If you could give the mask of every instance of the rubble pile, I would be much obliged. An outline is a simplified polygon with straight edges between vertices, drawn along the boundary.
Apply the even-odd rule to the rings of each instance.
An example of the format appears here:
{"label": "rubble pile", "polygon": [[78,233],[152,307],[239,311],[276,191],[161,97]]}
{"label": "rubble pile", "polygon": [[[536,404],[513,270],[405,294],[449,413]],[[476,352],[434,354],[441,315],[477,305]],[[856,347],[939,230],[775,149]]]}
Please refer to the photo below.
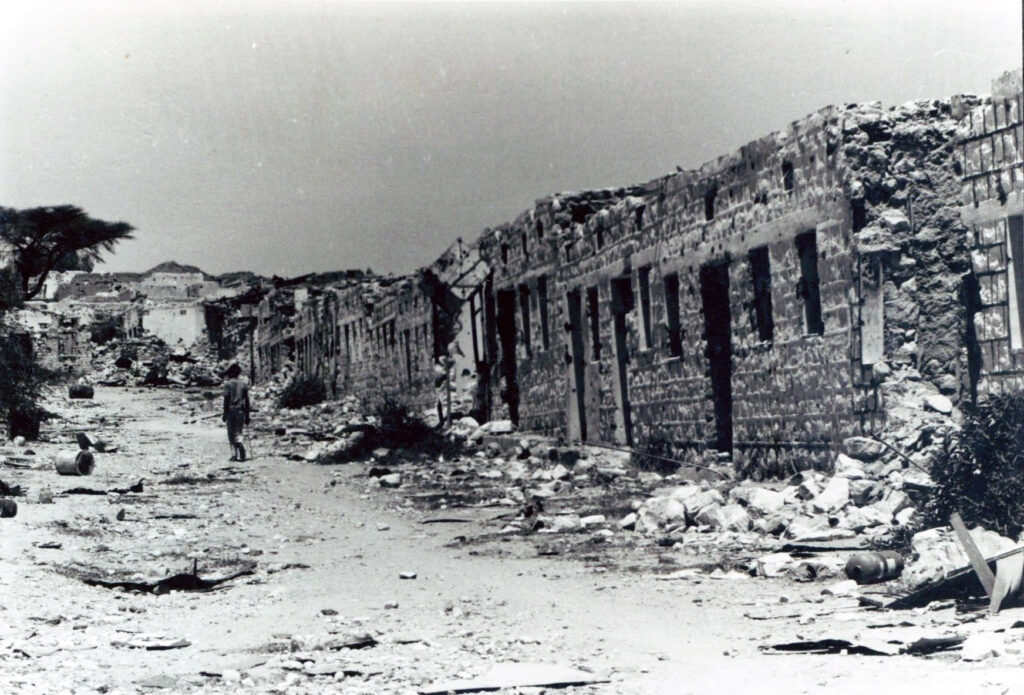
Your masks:
{"label": "rubble pile", "polygon": [[362,460],[371,463],[371,475],[381,487],[410,487],[421,491],[422,499],[439,506],[456,500],[505,505],[521,511],[501,524],[502,533],[586,531],[616,534],[633,532],[669,545],[699,539],[701,543],[767,548],[782,542],[815,542],[858,538],[866,544],[886,544],[899,529],[913,529],[920,516],[916,502],[930,487],[927,465],[948,432],[956,428],[954,407],[933,385],[921,380],[914,367],[903,366],[887,378],[884,389],[891,406],[890,428],[881,438],[849,437],[835,459],[832,474],[804,470],[783,481],[757,483],[733,480],[725,462],[714,472],[697,475],[687,467],[669,476],[635,469],[628,453],[591,446],[567,447],[543,438],[516,434],[510,421],[479,423],[467,416],[449,426],[445,435],[457,445],[447,457],[398,452],[377,446],[368,435],[381,423],[353,397],[292,410],[276,408],[275,396],[288,378],[285,369],[273,383],[255,389],[275,453],[297,461],[328,463]]}
{"label": "rubble pile", "polygon": [[145,336],[131,340],[112,340],[100,345],[95,345],[92,360],[93,370],[84,379],[90,383],[108,386],[192,386],[207,387],[218,386],[222,381],[222,375],[231,360],[218,360],[215,351],[208,343],[198,343],[190,348],[180,347],[170,348],[161,340],[153,336]]}
{"label": "rubble pile", "polygon": [[914,497],[930,488],[931,482],[927,472],[930,460],[948,432],[956,428],[953,405],[930,384],[923,382],[914,367],[905,367],[890,376],[883,388],[890,407],[890,427],[880,438],[852,437],[843,442],[843,451],[835,457],[832,475],[803,470],[780,484],[725,481],[663,488],[637,510],[637,531],[647,534],[672,534],[681,538],[685,532],[749,532],[803,542],[835,540],[860,536],[870,543],[884,541],[900,528],[913,529],[919,517]]}

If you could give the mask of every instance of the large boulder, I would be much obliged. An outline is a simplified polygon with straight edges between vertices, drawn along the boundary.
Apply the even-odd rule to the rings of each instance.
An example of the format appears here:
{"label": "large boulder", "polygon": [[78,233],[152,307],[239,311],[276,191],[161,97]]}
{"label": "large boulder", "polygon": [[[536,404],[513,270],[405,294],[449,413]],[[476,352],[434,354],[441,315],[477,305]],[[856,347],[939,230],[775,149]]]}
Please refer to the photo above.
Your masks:
{"label": "large boulder", "polygon": [[929,409],[944,414],[951,414],[953,409],[953,405],[951,401],[948,397],[938,394],[928,395],[924,400],[925,409]]}
{"label": "large boulder", "polygon": [[766,577],[777,577],[785,575],[787,572],[796,562],[789,553],[777,552],[757,558],[756,563],[756,570],[757,576]]}
{"label": "large boulder", "polygon": [[909,497],[901,490],[896,490],[890,489],[885,495],[882,500],[873,505],[888,512],[890,516],[894,516],[903,510],[914,506]]}
{"label": "large boulder", "polygon": [[720,506],[725,504],[725,500],[721,493],[714,489],[709,489],[690,496],[685,499],[685,503],[688,517],[696,523],[701,523],[696,520],[701,511],[712,506]]}
{"label": "large boulder", "polygon": [[799,483],[797,490],[797,496],[802,500],[810,500],[816,497],[821,493],[822,488],[814,479],[806,479]]}
{"label": "large boulder", "polygon": [[730,504],[724,505],[714,504],[705,507],[698,513],[696,520],[699,525],[707,526],[716,531],[725,531],[744,532],[750,530],[751,520],[745,509],[737,504]]}
{"label": "large boulder", "polygon": [[866,462],[870,462],[879,458],[885,453],[886,449],[885,445],[876,440],[865,437],[856,436],[845,439],[843,443],[843,447],[847,456]]}
{"label": "large boulder", "polygon": [[881,496],[881,486],[876,482],[865,479],[850,480],[849,491],[851,502],[858,507],[862,507],[878,500]]}
{"label": "large boulder", "polygon": [[666,497],[655,497],[647,500],[640,505],[636,512],[635,530],[642,533],[656,533],[660,527],[664,526],[666,517],[666,509],[670,498]]}
{"label": "large boulder", "polygon": [[786,518],[778,514],[771,514],[755,520],[752,527],[754,531],[762,535],[777,536],[785,531],[789,522]]}
{"label": "large boulder", "polygon": [[[951,530],[943,528],[933,528],[914,534],[912,541],[912,546],[917,558],[903,574],[903,580],[910,589],[916,589],[944,577],[947,572],[969,565],[969,559]],[[991,557],[1014,547],[1015,543],[1010,539],[979,526],[968,531],[983,557]],[[1015,570],[1019,581],[1020,569],[1007,562],[1014,559],[1008,558],[997,563],[997,575],[1001,565],[1005,564],[1004,574],[1009,575]],[[1016,561],[1021,562],[1019,555]]]}
{"label": "large boulder", "polygon": [[852,538],[855,534],[852,530],[833,527],[829,524],[828,520],[822,517],[802,517],[793,518],[786,530],[785,537],[796,542],[816,542]]}
{"label": "large boulder", "polygon": [[763,488],[755,488],[746,496],[746,502],[748,509],[752,515],[759,517],[764,517],[779,512],[785,504],[786,498],[782,493]]}
{"label": "large boulder", "polygon": [[893,515],[885,507],[877,505],[870,505],[859,508],[859,512],[869,521],[868,527],[881,526],[887,526],[893,522]]}
{"label": "large boulder", "polygon": [[891,521],[891,517],[886,518],[886,514],[866,508],[861,508],[850,506],[845,509],[840,519],[839,526],[843,528],[847,528],[857,532],[861,532],[868,528],[887,524]]}
{"label": "large boulder", "polygon": [[703,489],[697,485],[686,485],[669,488],[661,488],[667,493],[666,496],[679,500],[685,500],[697,494],[701,493]]}
{"label": "large boulder", "polygon": [[499,435],[509,434],[515,431],[515,427],[511,420],[498,420],[486,423],[482,426],[488,434]]}
{"label": "large boulder", "polygon": [[863,464],[860,460],[851,457],[841,453],[838,455],[834,465],[835,472],[835,476],[846,478],[850,480],[861,479],[865,478],[866,476]]}
{"label": "large boulder", "polygon": [[812,508],[816,511],[822,513],[834,512],[840,510],[850,502],[849,479],[835,475],[826,486],[811,502]]}

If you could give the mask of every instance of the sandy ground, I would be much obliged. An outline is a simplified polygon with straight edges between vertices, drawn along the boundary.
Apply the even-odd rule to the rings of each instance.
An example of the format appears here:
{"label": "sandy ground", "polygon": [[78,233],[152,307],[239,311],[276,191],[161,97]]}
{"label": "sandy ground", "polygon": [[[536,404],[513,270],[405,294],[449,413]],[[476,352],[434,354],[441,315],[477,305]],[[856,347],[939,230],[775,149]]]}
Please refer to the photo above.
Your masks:
{"label": "sandy ground", "polygon": [[[29,444],[37,454],[28,469],[0,468],[0,480],[28,488],[16,518],[0,520],[0,691],[13,693],[258,692],[317,693],[415,693],[435,682],[481,674],[497,663],[518,662],[561,664],[585,670],[605,683],[567,688],[568,693],[969,693],[1018,691],[1024,684],[1024,672],[1010,660],[969,665],[953,653],[924,658],[902,657],[767,655],[759,647],[802,637],[813,639],[850,632],[841,603],[821,597],[822,584],[798,584],[782,579],[696,577],[662,582],[655,573],[630,571],[596,558],[537,558],[535,547],[517,536],[483,546],[453,543],[480,512],[461,510],[465,524],[426,524],[398,490],[381,489],[366,478],[366,465],[320,466],[270,456],[271,441],[255,440],[255,461],[231,464],[218,417],[200,419],[174,390],[100,389],[94,401],[60,403],[68,419],[54,428],[59,442]],[[136,593],[84,584],[81,577],[141,581],[191,571],[194,562],[201,577],[216,578],[255,565],[254,573],[234,579],[209,592]],[[57,477],[49,457],[69,447],[78,428],[97,429],[121,450],[97,456],[97,469],[91,477]],[[103,490],[130,485],[144,479],[142,494],[61,495],[78,485]],[[935,620],[928,611],[889,617],[934,632],[951,620]],[[379,643],[366,649],[332,649],[367,632]],[[160,651],[143,648],[183,640],[189,645]],[[54,495],[54,503],[40,503],[40,493]]]}

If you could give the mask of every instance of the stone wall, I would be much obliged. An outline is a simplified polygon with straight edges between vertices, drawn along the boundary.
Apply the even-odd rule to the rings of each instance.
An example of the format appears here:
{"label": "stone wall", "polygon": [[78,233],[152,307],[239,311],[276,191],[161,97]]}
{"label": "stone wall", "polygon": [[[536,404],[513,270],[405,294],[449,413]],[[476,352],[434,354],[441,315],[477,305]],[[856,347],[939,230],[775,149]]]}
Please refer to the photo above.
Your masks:
{"label": "stone wall", "polygon": [[996,80],[990,100],[970,112],[961,129],[957,164],[962,172],[962,219],[967,226],[966,243],[970,246],[971,270],[967,304],[973,315],[969,328],[969,382],[977,395],[1024,388],[1024,343],[1020,308],[1024,299],[1024,221],[1024,158],[1024,123],[1020,70]]}
{"label": "stone wall", "polygon": [[267,296],[256,309],[257,380],[264,380],[289,368],[288,378],[293,374],[318,377],[323,381],[331,397],[353,395],[359,398],[367,409],[375,408],[388,398],[401,402],[416,411],[433,410],[437,401],[434,374],[435,345],[431,298],[415,275],[401,278],[350,283],[340,287],[302,288],[297,301],[294,292],[278,290]]}
{"label": "stone wall", "polygon": [[730,451],[738,468],[754,474],[778,474],[810,466],[827,466],[842,438],[881,431],[887,424],[881,386],[889,376],[926,380],[956,401],[968,386],[970,373],[964,282],[969,263],[966,229],[959,210],[960,173],[955,163],[958,122],[980,99],[965,98],[913,102],[885,110],[877,103],[826,108],[694,171],[680,171],[639,186],[553,196],[539,201],[513,223],[484,231],[479,243],[481,255],[494,271],[486,286],[488,372],[500,413],[517,420],[523,429],[699,456],[708,451]]}
{"label": "stone wall", "polygon": [[197,302],[189,303],[172,303],[155,306],[147,306],[142,313],[142,324],[143,330],[159,338],[169,346],[191,346],[205,335],[206,321],[204,306]]}
{"label": "stone wall", "polygon": [[758,477],[829,465],[843,438],[885,431],[899,402],[886,403],[901,383],[920,382],[957,400],[1024,383],[1024,233],[1022,225],[1021,104],[1019,77],[1004,79],[990,101],[968,96],[883,108],[877,103],[828,107],[690,172],[681,170],[636,186],[553,195],[538,201],[511,222],[484,231],[473,248],[475,272],[467,276],[463,244],[411,277],[383,281],[378,277],[329,288],[296,288],[287,319],[260,305],[260,373],[277,371],[283,349],[301,373],[322,375],[335,395],[354,394],[369,402],[393,393],[427,409],[444,393],[447,357],[458,350],[458,378],[468,376],[475,362],[475,383],[451,383],[459,399],[452,410],[514,420],[520,429],[578,440],[636,447],[682,457],[730,456],[741,473]]}
{"label": "stone wall", "polygon": [[[480,250],[494,270],[492,292],[516,294],[516,377],[522,428],[623,444],[668,446],[678,454],[714,448],[732,449],[741,465],[778,466],[779,457],[805,465],[826,460],[828,447],[859,429],[850,387],[851,267],[849,211],[842,193],[842,171],[837,162],[841,114],[829,108],[792,125],[785,133],[770,135],[693,172],[680,172],[631,188],[555,196],[541,201],[511,225],[485,232]],[[716,414],[701,278],[716,269],[728,282],[710,328],[729,340],[722,360],[732,372],[719,382],[720,418]],[[808,232],[816,239],[822,330],[808,328],[797,286],[802,274],[795,237]],[[763,339],[756,324],[754,283],[749,253],[758,248],[770,267],[770,288],[763,285],[760,297],[771,296],[772,335]],[[500,354],[494,359],[507,401],[507,371]],[[529,297],[529,330],[524,326],[523,291]],[[542,341],[546,322],[549,342]]]}
{"label": "stone wall", "polygon": [[93,296],[99,293],[122,293],[129,299],[136,292],[138,284],[143,276],[133,273],[77,273],[56,289],[53,297],[58,300],[77,299]]}

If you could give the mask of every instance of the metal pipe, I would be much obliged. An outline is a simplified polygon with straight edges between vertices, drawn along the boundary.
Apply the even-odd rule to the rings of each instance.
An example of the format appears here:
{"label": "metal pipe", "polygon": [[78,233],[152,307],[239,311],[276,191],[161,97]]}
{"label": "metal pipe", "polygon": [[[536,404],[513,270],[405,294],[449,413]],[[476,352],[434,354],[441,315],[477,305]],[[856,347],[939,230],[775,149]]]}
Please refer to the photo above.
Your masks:
{"label": "metal pipe", "polygon": [[881,443],[889,449],[894,452],[904,460],[925,473],[930,475],[930,472],[915,462],[908,456],[884,440],[883,440],[874,433],[870,436],[875,440]]}

